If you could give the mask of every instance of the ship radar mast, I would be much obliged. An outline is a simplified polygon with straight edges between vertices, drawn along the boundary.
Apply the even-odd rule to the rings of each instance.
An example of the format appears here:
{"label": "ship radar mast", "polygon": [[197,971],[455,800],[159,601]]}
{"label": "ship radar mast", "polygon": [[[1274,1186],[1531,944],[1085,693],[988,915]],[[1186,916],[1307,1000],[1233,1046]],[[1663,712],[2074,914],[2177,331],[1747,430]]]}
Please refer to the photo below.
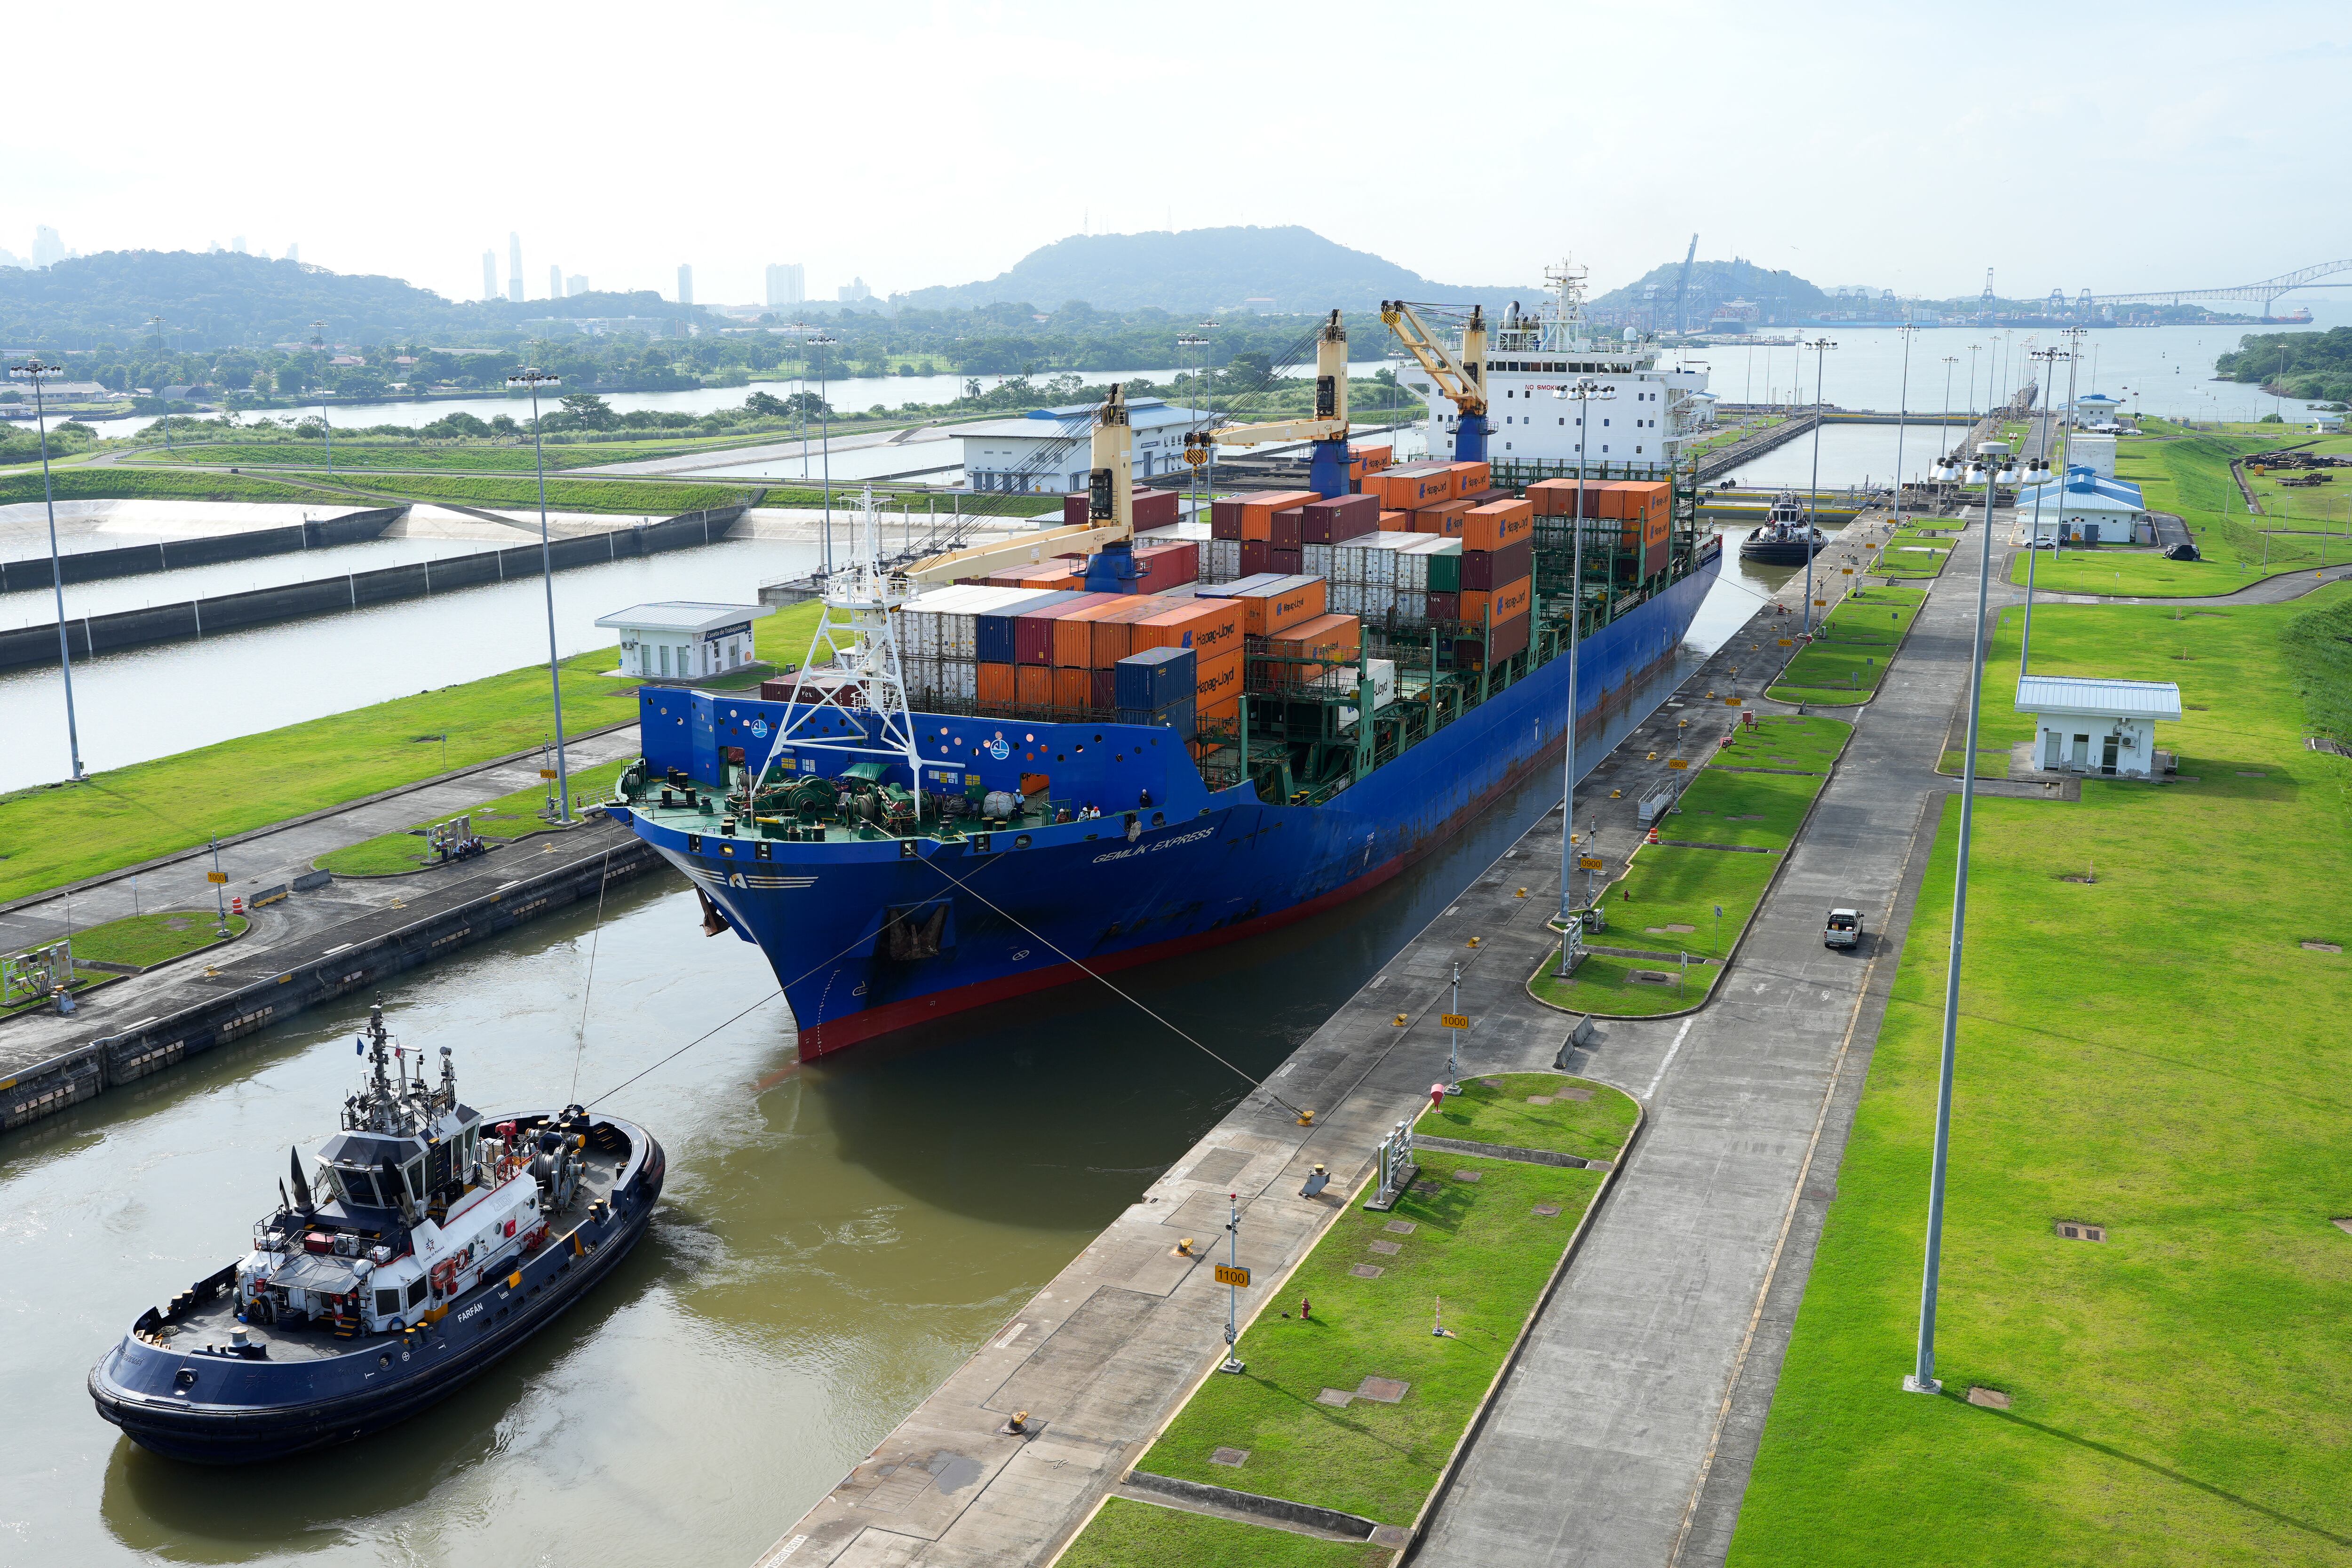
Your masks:
{"label": "ship radar mast", "polygon": [[1583,305],[1590,269],[1565,258],[1557,268],[1547,268],[1544,278],[1555,297],[1548,323],[1545,348],[1555,352],[1576,353],[1590,348],[1584,334]]}
{"label": "ship radar mast", "polygon": [[[854,753],[860,758],[889,758],[909,769],[908,788],[917,787],[922,764],[904,677],[895,611],[919,592],[905,574],[886,568],[881,559],[881,520],[869,486],[864,489],[853,557],[824,582],[822,610],[787,722],[779,729],[755,777],[747,782],[747,792],[754,797],[786,749]],[[831,665],[839,678],[820,687],[809,682],[821,665]]]}

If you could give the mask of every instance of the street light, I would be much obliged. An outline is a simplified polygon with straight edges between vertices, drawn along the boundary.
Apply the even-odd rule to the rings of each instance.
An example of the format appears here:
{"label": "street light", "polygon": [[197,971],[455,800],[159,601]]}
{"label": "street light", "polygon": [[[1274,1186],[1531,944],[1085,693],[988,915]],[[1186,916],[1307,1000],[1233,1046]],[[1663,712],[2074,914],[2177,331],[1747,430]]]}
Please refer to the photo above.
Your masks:
{"label": "street light", "polygon": [[[1206,354],[1202,353],[1198,363],[1193,365],[1185,351],[1196,348],[1205,351],[1211,340],[1204,334],[1187,332],[1179,335],[1174,341],[1179,350],[1180,369],[1187,371],[1188,403],[1191,409],[1191,427],[1195,430],[1202,429],[1200,403],[1200,379],[1205,369]],[[1201,499],[1200,487],[1204,477],[1202,468],[1195,466],[1192,474],[1196,517]],[[1209,451],[1213,452],[1213,443]]]}
{"label": "street light", "polygon": [[[332,476],[331,426],[326,398],[328,390],[322,374],[320,383],[321,414],[327,467],[331,477]],[[323,328],[327,323],[314,321],[312,346],[319,353],[322,364],[324,360]]]}
{"label": "street light", "polygon": [[1906,1391],[1934,1394],[1941,1389],[1934,1374],[1934,1336],[1966,911],[1966,892],[1972,826],[1973,788],[1982,693],[1993,509],[1999,483],[2017,478],[2006,442],[1979,443],[1969,477],[1984,479],[1986,492],[1965,743],[1962,757],[1957,868],[1948,954],[1922,1297],[1914,1370],[1904,1380]]}
{"label": "street light", "polygon": [[1577,935],[1570,918],[1572,860],[1575,849],[1573,795],[1576,778],[1576,734],[1579,696],[1579,654],[1580,649],[1582,531],[1588,416],[1591,402],[1613,400],[1617,388],[1584,376],[1567,387],[1553,390],[1555,398],[1578,402],[1577,497],[1573,516],[1573,552],[1567,704],[1564,742],[1562,831],[1559,914],[1563,924],[1559,977],[1569,978]]}
{"label": "street light", "polygon": [[1817,353],[1816,398],[1813,408],[1812,477],[1807,502],[1807,542],[1804,633],[1809,636],[1811,628],[1811,611],[1813,606],[1813,557],[1817,552],[1818,522],[1819,447],[1822,419],[1822,386],[1826,353],[1836,348],[1836,342],[1824,337],[1801,346]]}
{"label": "street light", "polygon": [[46,441],[46,419],[42,384],[62,375],[64,367],[32,358],[9,367],[10,378],[29,383],[34,390],[52,564],[52,584],[56,601],[60,659],[68,730],[71,778],[77,782],[84,777],[73,698],[66,619],[62,600],[62,575],[55,521],[53,489]]}
{"label": "street light", "polygon": [[531,400],[535,463],[541,525],[542,569],[550,654],[549,658],[556,742],[556,767],[560,796],[560,821],[568,826],[572,820],[569,804],[568,775],[551,584],[551,558],[540,416],[540,394],[541,389],[561,388],[560,376],[529,366],[506,380],[508,391],[528,391]]}
{"label": "street light", "polygon": [[1895,479],[1895,522],[1898,530],[1901,526],[1904,477],[1903,460],[1904,438],[1907,423],[1907,369],[1912,340],[1920,329],[1907,320],[1898,328],[1903,344],[1903,358],[1898,408],[1897,458]]}
{"label": "street light", "polygon": [[1942,407],[1942,416],[1939,426],[1939,455],[1934,470],[1939,475],[1951,447],[1948,433],[1949,405],[1949,384],[1958,360],[1956,355],[1945,355],[1942,362],[1947,365],[1947,377]]}
{"label": "street light", "polygon": [[829,388],[824,350],[839,341],[821,331],[804,340],[806,343],[818,348],[820,356],[820,389],[821,451],[824,474],[824,530],[823,556],[824,571],[828,577],[832,570],[831,543],[831,500],[829,455]]}

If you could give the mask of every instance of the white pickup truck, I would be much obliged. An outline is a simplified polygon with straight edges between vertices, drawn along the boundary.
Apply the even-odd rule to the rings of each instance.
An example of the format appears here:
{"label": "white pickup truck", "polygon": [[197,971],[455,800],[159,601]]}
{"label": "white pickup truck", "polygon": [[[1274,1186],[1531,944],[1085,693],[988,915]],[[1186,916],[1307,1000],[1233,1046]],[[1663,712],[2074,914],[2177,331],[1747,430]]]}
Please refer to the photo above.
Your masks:
{"label": "white pickup truck", "polygon": [[1823,939],[1826,948],[1856,948],[1860,942],[1862,923],[1859,911],[1852,909],[1833,909],[1829,911]]}

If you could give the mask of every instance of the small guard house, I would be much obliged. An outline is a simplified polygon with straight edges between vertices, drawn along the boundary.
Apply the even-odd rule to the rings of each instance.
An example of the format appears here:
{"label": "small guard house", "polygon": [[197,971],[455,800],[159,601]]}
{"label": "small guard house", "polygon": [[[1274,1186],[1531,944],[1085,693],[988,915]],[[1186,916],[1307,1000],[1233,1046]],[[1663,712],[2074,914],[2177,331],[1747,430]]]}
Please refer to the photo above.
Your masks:
{"label": "small guard house", "polygon": [[752,620],[772,614],[772,606],[689,601],[645,603],[597,619],[594,625],[620,631],[621,674],[639,679],[688,680],[721,675],[752,662],[753,649]]}
{"label": "small guard house", "polygon": [[2014,710],[2034,715],[2033,762],[2040,770],[2121,777],[2150,777],[2156,773],[2155,724],[2159,721],[2179,721],[2183,712],[2176,683],[2077,677],[2027,675],[2020,679]]}
{"label": "small guard house", "polygon": [[2069,466],[2063,480],[2020,487],[2015,505],[2020,526],[2038,544],[2060,541],[2071,543],[2126,543],[2153,541],[2153,525],[2138,485],[2128,481],[2101,477],[2089,467]]}

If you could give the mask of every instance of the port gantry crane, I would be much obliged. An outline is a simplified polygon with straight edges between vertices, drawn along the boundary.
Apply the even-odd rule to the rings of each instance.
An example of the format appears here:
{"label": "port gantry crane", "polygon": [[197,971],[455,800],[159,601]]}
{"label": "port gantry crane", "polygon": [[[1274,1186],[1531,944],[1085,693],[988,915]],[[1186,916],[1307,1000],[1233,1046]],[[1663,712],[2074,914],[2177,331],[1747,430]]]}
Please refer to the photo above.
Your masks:
{"label": "port gantry crane", "polygon": [[1325,497],[1344,496],[1349,490],[1349,413],[1347,333],[1339,310],[1334,308],[1317,335],[1317,370],[1313,416],[1187,432],[1184,458],[1196,470],[1207,463],[1213,447],[1219,445],[1240,447],[1305,441],[1311,445],[1307,488]]}
{"label": "port gantry crane", "polygon": [[1463,351],[1457,358],[1428,327],[1418,310],[1437,308],[1389,300],[1381,303],[1381,316],[1457,411],[1453,456],[1458,461],[1484,461],[1487,453],[1487,399],[1482,386],[1487,332],[1482,307],[1474,305],[1463,328]]}

